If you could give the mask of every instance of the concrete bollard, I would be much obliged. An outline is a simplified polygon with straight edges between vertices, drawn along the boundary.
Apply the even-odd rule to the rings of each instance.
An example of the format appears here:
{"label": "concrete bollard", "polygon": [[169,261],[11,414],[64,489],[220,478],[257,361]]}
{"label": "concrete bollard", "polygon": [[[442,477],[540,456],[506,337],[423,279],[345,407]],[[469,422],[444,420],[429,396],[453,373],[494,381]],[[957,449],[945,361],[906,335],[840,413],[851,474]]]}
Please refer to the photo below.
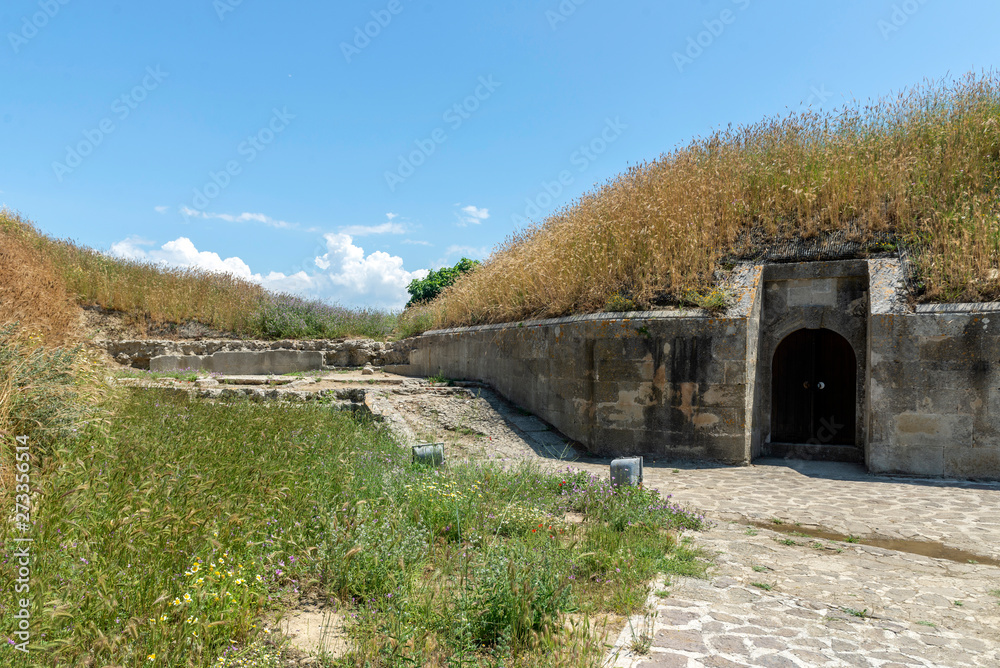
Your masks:
{"label": "concrete bollard", "polygon": [[432,466],[439,466],[443,464],[444,460],[444,443],[436,444],[421,444],[412,446],[412,462]]}
{"label": "concrete bollard", "polygon": [[643,480],[643,457],[620,458],[613,460],[610,466],[610,473],[612,486],[638,486],[642,484]]}

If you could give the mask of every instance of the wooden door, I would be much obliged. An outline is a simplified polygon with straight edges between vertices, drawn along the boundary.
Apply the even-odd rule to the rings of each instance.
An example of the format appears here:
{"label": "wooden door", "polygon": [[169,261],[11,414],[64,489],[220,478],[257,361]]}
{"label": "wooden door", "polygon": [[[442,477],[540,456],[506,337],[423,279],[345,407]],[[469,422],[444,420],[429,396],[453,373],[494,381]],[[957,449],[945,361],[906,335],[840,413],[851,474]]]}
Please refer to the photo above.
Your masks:
{"label": "wooden door", "polygon": [[772,416],[771,441],[778,443],[825,445],[855,445],[856,382],[857,374],[856,356],[849,342],[837,333],[826,329],[803,329],[792,333],[781,342],[775,352],[772,367]]}

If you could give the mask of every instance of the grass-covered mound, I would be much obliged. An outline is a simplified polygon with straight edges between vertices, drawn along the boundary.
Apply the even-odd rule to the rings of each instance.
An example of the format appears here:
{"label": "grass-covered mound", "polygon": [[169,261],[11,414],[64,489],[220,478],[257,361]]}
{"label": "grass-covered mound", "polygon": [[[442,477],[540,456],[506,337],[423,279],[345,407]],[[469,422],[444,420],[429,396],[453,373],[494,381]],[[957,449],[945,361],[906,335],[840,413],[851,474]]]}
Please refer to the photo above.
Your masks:
{"label": "grass-covered mound", "polygon": [[[580,623],[568,630],[566,621],[639,612],[647,597],[649,579],[657,572],[701,574],[705,565],[676,537],[681,530],[701,528],[702,518],[672,505],[653,490],[612,490],[605,479],[567,470],[555,473],[485,461],[430,470],[410,463],[409,454],[378,427],[322,406],[189,402],[150,391],[121,396],[103,408],[115,410],[110,425],[65,434],[45,452],[30,439],[32,500],[31,665],[169,666],[270,665],[228,663],[219,659],[276,637],[273,616],[302,597],[336,605],[347,621],[352,652],[333,666],[450,665],[517,666],[597,666],[604,648]],[[0,619],[10,619],[15,610],[16,538],[26,535],[8,522],[0,523]],[[0,464],[12,470],[13,439],[0,439]],[[14,508],[14,486],[0,485],[0,502]],[[10,629],[1,629],[0,643],[7,644]]]}
{"label": "grass-covered mound", "polygon": [[987,300],[1000,297],[1000,200],[1000,75],[991,72],[959,80],[925,85],[895,97],[824,113],[809,111],[764,120],[752,126],[722,129],[646,164],[638,165],[534,226],[512,235],[481,268],[467,274],[427,308],[438,326],[456,326],[593,312],[622,304],[642,308],[683,301],[685,296],[710,293],[715,270],[743,238],[809,238],[832,232],[863,244],[886,232],[908,245],[925,300]]}
{"label": "grass-covered mound", "polygon": [[140,329],[148,325],[197,323],[246,338],[333,338],[359,336],[383,339],[393,336],[399,324],[397,314],[375,309],[351,309],[269,292],[255,283],[227,274],[191,269],[173,269],[154,263],[119,259],[66,240],[55,240],[38,231],[28,220],[5,208],[0,215],[0,322],[16,321],[44,332],[49,343],[60,341],[73,332],[79,312],[74,305],[99,307],[124,314]]}

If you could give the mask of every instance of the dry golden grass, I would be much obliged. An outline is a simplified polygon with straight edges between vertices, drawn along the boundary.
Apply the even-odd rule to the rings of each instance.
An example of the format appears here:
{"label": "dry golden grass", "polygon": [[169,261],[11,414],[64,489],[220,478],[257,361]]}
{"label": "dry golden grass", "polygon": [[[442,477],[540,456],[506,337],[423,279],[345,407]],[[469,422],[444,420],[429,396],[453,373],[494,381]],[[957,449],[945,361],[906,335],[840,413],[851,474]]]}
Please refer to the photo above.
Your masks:
{"label": "dry golden grass", "polygon": [[641,308],[678,299],[687,292],[711,290],[714,270],[742,236],[759,232],[771,238],[807,237],[840,230],[856,241],[871,240],[873,232],[891,231],[915,250],[914,264],[930,300],[982,300],[1000,296],[997,272],[1000,243],[1000,76],[991,72],[944,83],[930,83],[891,98],[826,114],[808,111],[719,131],[650,162],[632,168],[538,224],[507,238],[484,266],[465,276],[424,309],[438,326],[466,325],[600,311],[618,294]]}
{"label": "dry golden grass", "polygon": [[6,323],[19,322],[22,328],[42,336],[45,341],[52,345],[62,344],[72,337],[77,319],[77,309],[69,295],[61,275],[51,259],[33,245],[25,228],[4,225],[2,220],[10,215],[8,211],[0,211],[0,327]]}
{"label": "dry golden grass", "polygon": [[31,297],[40,297],[53,304],[61,295],[67,295],[81,305],[99,305],[106,309],[124,312],[136,321],[152,323],[180,323],[196,321],[217,329],[240,332],[253,330],[252,320],[269,294],[259,285],[229,275],[195,270],[169,269],[150,263],[117,259],[64,240],[54,240],[42,234],[21,216],[4,209],[0,214],[0,235],[18,240],[17,248],[25,259],[20,266],[25,266],[29,257],[40,269],[32,269],[34,274],[23,274],[15,267],[9,274],[0,274],[0,301],[6,310],[8,290],[13,296],[24,295],[25,312],[30,318],[35,310],[40,318],[48,308],[35,308],[40,304]]}

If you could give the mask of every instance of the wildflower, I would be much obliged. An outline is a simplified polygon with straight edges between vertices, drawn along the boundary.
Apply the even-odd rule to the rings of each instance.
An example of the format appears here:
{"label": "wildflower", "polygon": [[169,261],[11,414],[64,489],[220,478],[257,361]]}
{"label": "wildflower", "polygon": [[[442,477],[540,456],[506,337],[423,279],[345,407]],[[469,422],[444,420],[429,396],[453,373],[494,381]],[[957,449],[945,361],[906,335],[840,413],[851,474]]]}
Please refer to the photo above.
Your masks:
{"label": "wildflower", "polygon": [[181,605],[181,601],[179,599],[175,598],[173,602],[170,604],[173,606],[177,606]]}
{"label": "wildflower", "polygon": [[155,661],[156,656],[154,652],[153,654],[149,655],[148,654],[147,660],[153,662],[151,661]]}
{"label": "wildflower", "polygon": [[191,601],[191,597],[189,593],[185,593],[184,597],[184,601],[186,602],[190,602]]}

